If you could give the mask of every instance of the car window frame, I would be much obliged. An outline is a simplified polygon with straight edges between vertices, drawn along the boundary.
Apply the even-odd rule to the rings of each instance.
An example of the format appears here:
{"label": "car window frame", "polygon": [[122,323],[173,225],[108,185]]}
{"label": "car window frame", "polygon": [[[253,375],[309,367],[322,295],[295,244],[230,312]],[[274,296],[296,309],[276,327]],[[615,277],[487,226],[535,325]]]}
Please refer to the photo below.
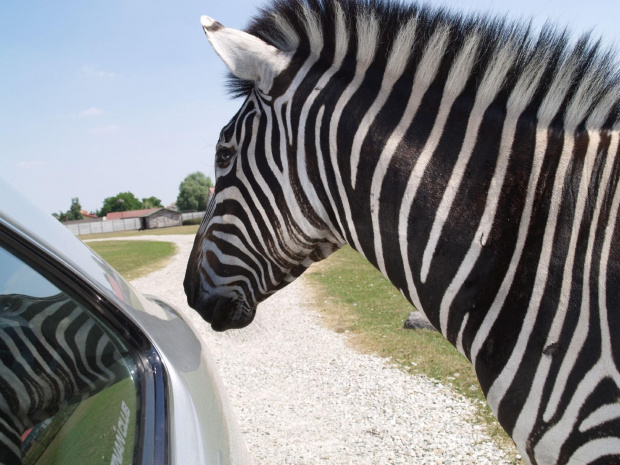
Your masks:
{"label": "car window frame", "polygon": [[75,270],[60,259],[43,245],[29,237],[9,223],[0,218],[0,245],[39,273],[85,308],[95,314],[100,320],[111,328],[115,335],[125,343],[136,368],[136,404],[138,408],[136,414],[136,434],[132,459],[133,464],[165,464],[170,463],[169,425],[170,417],[168,410],[169,386],[167,370],[157,349],[140,327],[135,323],[121,310],[117,304],[97,289]]}

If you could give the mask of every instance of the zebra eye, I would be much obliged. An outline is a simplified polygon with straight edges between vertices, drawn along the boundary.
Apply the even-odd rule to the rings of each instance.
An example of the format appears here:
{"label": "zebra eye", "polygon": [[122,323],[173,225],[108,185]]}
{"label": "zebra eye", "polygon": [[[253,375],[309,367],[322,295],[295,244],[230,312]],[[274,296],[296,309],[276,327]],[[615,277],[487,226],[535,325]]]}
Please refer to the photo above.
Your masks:
{"label": "zebra eye", "polygon": [[217,167],[224,168],[229,165],[234,153],[232,149],[223,147],[219,149],[216,153],[215,159]]}

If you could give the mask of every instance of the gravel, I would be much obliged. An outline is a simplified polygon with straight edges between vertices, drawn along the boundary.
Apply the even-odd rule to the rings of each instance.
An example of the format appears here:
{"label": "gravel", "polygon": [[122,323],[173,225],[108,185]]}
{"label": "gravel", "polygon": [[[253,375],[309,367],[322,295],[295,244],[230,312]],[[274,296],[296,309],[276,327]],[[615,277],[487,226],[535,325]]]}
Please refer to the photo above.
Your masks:
{"label": "gravel", "polygon": [[471,401],[451,391],[448,387],[424,376],[407,374],[390,364],[390,360],[358,353],[347,345],[347,335],[335,333],[321,325],[320,315],[309,306],[305,297],[313,291],[303,276],[259,306],[256,319],[247,329],[217,334],[186,304],[182,282],[194,236],[173,236],[144,236],[133,239],[175,242],[180,251],[164,269],[131,282],[141,292],[158,295],[174,305],[193,322],[211,350],[238,418],[249,452],[256,464],[505,464],[515,463],[516,451],[501,451],[484,432],[484,427],[471,422],[476,410]]}

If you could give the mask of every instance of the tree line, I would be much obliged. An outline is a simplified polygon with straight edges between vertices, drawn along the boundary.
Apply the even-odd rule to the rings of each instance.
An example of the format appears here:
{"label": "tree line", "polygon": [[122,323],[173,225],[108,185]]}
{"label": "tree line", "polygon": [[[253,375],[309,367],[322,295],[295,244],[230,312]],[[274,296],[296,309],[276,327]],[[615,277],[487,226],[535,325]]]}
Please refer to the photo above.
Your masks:
{"label": "tree line", "polygon": [[[210,177],[204,175],[202,172],[197,171],[186,176],[179,186],[179,193],[176,200],[175,208],[180,211],[205,211],[210,188],[214,186]],[[112,212],[128,211],[145,209],[163,207],[161,200],[153,196],[146,198],[138,199],[132,192],[128,191],[104,199],[102,208],[97,210],[95,213],[98,217],[103,217]],[[80,220],[84,218],[78,196],[71,199],[71,206],[66,212],[60,211],[51,215],[62,221]]]}

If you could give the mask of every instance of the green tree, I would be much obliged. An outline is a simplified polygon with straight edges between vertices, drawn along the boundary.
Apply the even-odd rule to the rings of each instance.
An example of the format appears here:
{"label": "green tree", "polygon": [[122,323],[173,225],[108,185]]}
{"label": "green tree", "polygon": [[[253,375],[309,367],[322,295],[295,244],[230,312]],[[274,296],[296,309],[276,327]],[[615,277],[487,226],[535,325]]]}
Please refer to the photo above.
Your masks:
{"label": "green tree", "polygon": [[80,220],[84,218],[81,212],[82,209],[78,198],[71,198],[71,204],[70,209],[66,212],[58,211],[60,212],[51,214],[57,219],[62,222],[74,220]]}
{"label": "green tree", "polygon": [[52,217],[53,216],[58,220],[61,222],[63,222],[67,221],[67,217],[65,212],[60,211],[57,213],[52,213]]}
{"label": "green tree", "polygon": [[194,211],[205,211],[209,190],[213,185],[212,180],[201,172],[197,171],[190,174],[180,183],[179,192],[176,203],[178,210],[183,211],[191,210]]}
{"label": "green tree", "polygon": [[130,191],[120,193],[113,197],[109,197],[104,200],[102,209],[98,211],[98,215],[102,217],[107,215],[107,213],[142,209],[143,205],[141,201],[133,195]]}
{"label": "green tree", "polygon": [[152,196],[148,198],[142,198],[143,208],[146,209],[152,208],[163,207],[162,203],[161,205],[161,200],[153,196]]}
{"label": "green tree", "polygon": [[82,208],[79,202],[79,200],[77,197],[71,199],[71,206],[69,210],[67,211],[66,216],[67,220],[79,220],[83,219],[83,216],[81,212]]}

